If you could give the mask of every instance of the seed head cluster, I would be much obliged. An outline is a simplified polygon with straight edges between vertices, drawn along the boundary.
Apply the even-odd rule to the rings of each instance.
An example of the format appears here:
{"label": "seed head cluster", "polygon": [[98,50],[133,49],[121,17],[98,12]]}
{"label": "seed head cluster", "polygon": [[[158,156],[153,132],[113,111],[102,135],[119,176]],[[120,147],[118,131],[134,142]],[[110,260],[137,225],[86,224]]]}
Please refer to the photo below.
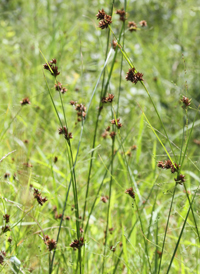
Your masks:
{"label": "seed head cluster", "polygon": [[55,84],[55,88],[58,92],[59,91],[63,94],[68,90],[64,87],[62,85],[60,82],[58,82]]}
{"label": "seed head cluster", "polygon": [[127,194],[134,199],[135,199],[135,192],[134,194],[133,189],[131,186],[128,190],[127,188],[125,192]]}
{"label": "seed head cluster", "polygon": [[70,245],[70,247],[71,247],[75,250],[81,248],[84,244],[84,237],[80,237],[80,240],[75,239]]}
{"label": "seed head cluster", "polygon": [[60,135],[63,134],[64,134],[65,139],[68,140],[73,138],[72,133],[68,132],[68,128],[67,130],[66,126],[63,126],[63,128],[59,128],[58,130]]}
{"label": "seed head cluster", "polygon": [[102,29],[108,28],[108,26],[112,23],[111,18],[112,20],[112,17],[106,14],[103,8],[101,11],[100,9],[96,16],[98,21],[99,20],[100,20],[99,23],[99,27]]}
{"label": "seed head cluster", "polygon": [[137,31],[137,25],[134,21],[130,21],[128,24],[128,27],[130,32]]}
{"label": "seed head cluster", "polygon": [[182,103],[183,101],[183,105],[182,108],[186,109],[191,103],[191,99],[188,98],[184,96],[183,97],[181,100]]}
{"label": "seed head cluster", "polygon": [[[83,118],[84,120],[86,116],[86,109],[85,105],[81,104],[78,104],[78,103],[74,101],[70,101],[70,104],[74,106],[75,106],[75,109],[77,112],[78,119],[77,117],[78,122],[82,121]],[[79,117],[82,117],[82,120],[81,118]]]}
{"label": "seed head cluster", "polygon": [[142,78],[143,76],[143,74],[139,72],[136,72],[135,68],[131,68],[127,73],[126,80],[129,81],[130,81],[135,84],[139,81],[140,81],[140,82],[145,80]]}
{"label": "seed head cluster", "polygon": [[103,97],[101,100],[102,103],[107,103],[108,102],[112,103],[113,99],[114,99],[114,95],[112,94],[108,94],[108,97]]}
{"label": "seed head cluster", "polygon": [[23,105],[31,104],[29,98],[27,97],[21,100],[23,101],[20,101],[20,103],[23,107]]}
{"label": "seed head cluster", "polygon": [[120,17],[119,20],[125,22],[126,18],[125,15],[126,17],[126,11],[125,13],[124,9],[119,10],[119,8],[116,12],[116,15],[117,13]]}
{"label": "seed head cluster", "polygon": [[39,193],[39,190],[34,188],[34,194],[33,195],[34,197],[41,206],[47,201],[47,200],[46,196],[44,199],[41,195],[41,193]]}
{"label": "seed head cluster", "polygon": [[58,71],[58,67],[56,65],[57,61],[56,59],[52,59],[50,62],[46,63],[43,65],[44,69],[50,71],[51,75],[54,75],[52,76],[56,77],[61,73],[59,72]]}

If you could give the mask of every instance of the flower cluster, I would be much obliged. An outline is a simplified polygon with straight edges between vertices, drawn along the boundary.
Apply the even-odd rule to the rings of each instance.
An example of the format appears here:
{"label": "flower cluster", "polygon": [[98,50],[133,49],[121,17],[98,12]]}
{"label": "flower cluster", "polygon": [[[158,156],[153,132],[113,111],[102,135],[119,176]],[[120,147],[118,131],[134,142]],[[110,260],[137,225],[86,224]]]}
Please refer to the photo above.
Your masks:
{"label": "flower cluster", "polygon": [[6,223],[8,223],[10,218],[10,215],[6,214],[4,216],[3,214],[3,219],[4,219]]}
{"label": "flower cluster", "polygon": [[134,200],[135,198],[135,192],[134,194],[133,189],[131,186],[128,190],[127,188],[125,192],[127,195],[128,193],[130,197],[131,196]]}
{"label": "flower cluster", "polygon": [[6,256],[6,252],[5,251],[1,251],[0,254],[0,264],[3,265],[5,256]]}
{"label": "flower cluster", "polygon": [[62,85],[60,82],[57,82],[57,84],[55,84],[55,88],[58,92],[59,91],[63,94],[68,90],[64,87]]}
{"label": "flower cluster", "polygon": [[111,120],[111,124],[115,124],[119,129],[120,127],[121,129],[122,125],[120,122],[119,124],[120,118],[118,118],[115,120],[116,119]]}
{"label": "flower cluster", "polygon": [[28,97],[24,98],[21,102],[20,100],[20,103],[22,106],[27,104],[31,104],[29,98]]}
{"label": "flower cluster", "polygon": [[137,24],[133,21],[132,21],[128,23],[128,27],[130,32],[137,31]]}
{"label": "flower cluster", "polygon": [[2,227],[2,233],[5,233],[11,230],[9,226],[7,225],[3,226]]}
{"label": "flower cluster", "polygon": [[47,235],[45,235],[45,237],[44,241],[46,245],[48,250],[51,251],[54,249],[56,249],[57,243],[56,241],[52,239],[50,241],[50,237]]}
{"label": "flower cluster", "polygon": [[[78,103],[74,101],[70,101],[70,104],[74,106],[75,106],[75,110],[77,111],[78,120],[77,118],[78,122],[79,122],[83,119],[85,119],[86,115],[86,109],[85,105],[81,104],[78,104]],[[81,118],[79,117],[82,117],[82,119]]]}
{"label": "flower cluster", "polygon": [[108,24],[109,25],[113,22],[111,21],[112,17],[106,14],[104,10],[102,9],[101,11],[100,9],[97,15],[96,14],[97,20],[100,20],[99,25],[100,28],[103,29],[108,28]]}
{"label": "flower cluster", "polygon": [[125,13],[124,9],[120,9],[122,10],[117,10],[116,13],[117,14],[121,17],[118,19],[124,22],[126,19],[125,15],[126,17],[126,11]]}
{"label": "flower cluster", "polygon": [[131,81],[131,82],[136,84],[138,81],[144,81],[143,77],[142,79],[143,75],[143,74],[139,72],[136,72],[135,68],[131,68],[127,73],[126,79],[127,81]]}
{"label": "flower cluster", "polygon": [[102,104],[103,103],[111,102],[110,103],[113,101],[114,97],[114,95],[112,94],[108,94],[108,97],[103,97],[101,100]]}
{"label": "flower cluster", "polygon": [[102,195],[101,200],[103,203],[107,203],[107,202],[109,198],[108,196],[103,196]]}
{"label": "flower cluster", "polygon": [[63,128],[59,128],[58,130],[60,135],[63,134],[64,134],[65,139],[68,140],[73,138],[72,133],[68,132],[68,128],[67,130],[66,126],[63,126]]}
{"label": "flower cluster", "polygon": [[75,250],[82,247],[84,244],[84,237],[80,237],[80,240],[75,239],[70,245],[70,247],[71,247]]}
{"label": "flower cluster", "polygon": [[44,204],[47,200],[46,196],[45,198],[42,198],[41,193],[39,193],[38,189],[35,189],[34,187],[34,194],[33,195],[34,197],[41,206],[43,205],[43,202]]}
{"label": "flower cluster", "polygon": [[45,70],[47,70],[51,72],[51,76],[52,75],[56,77],[61,73],[59,72],[58,71],[58,67],[56,66],[57,60],[55,59],[51,59],[53,60],[49,62],[44,64],[43,66]]}
{"label": "flower cluster", "polygon": [[182,185],[183,182],[185,182],[185,175],[179,174],[181,175],[176,176],[178,177],[174,179],[178,184]]}
{"label": "flower cluster", "polygon": [[177,172],[180,167],[180,165],[177,165],[175,162],[174,165],[172,164],[171,160],[166,160],[165,162],[161,161],[159,161],[157,165],[159,168],[166,169],[171,169],[171,173],[173,173]]}
{"label": "flower cluster", "polygon": [[146,27],[147,26],[147,22],[144,20],[140,21],[139,23],[142,27]]}
{"label": "flower cluster", "polygon": [[10,173],[5,173],[4,176],[5,180],[6,179],[10,177]]}
{"label": "flower cluster", "polygon": [[184,96],[183,97],[181,100],[181,103],[182,101],[184,105],[181,107],[185,109],[191,104],[191,99],[188,98]]}

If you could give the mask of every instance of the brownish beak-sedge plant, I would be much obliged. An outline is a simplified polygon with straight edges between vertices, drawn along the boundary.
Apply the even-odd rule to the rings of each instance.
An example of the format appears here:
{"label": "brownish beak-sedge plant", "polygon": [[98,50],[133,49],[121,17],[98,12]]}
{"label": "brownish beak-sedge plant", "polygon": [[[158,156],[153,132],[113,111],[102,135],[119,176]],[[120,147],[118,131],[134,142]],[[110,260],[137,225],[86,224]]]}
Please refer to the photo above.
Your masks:
{"label": "brownish beak-sedge plant", "polygon": [[[77,1],[76,10],[71,1],[52,1],[40,2],[36,0],[31,4],[34,9],[34,18],[31,31],[27,32],[29,21],[23,12],[31,8],[22,1],[3,1],[3,14],[0,23],[3,28],[2,45],[5,54],[1,60],[9,63],[10,71],[2,66],[2,118],[2,126],[0,132],[0,146],[3,152],[0,156],[1,180],[0,190],[2,221],[1,227],[0,272],[5,273],[89,273],[116,274],[145,273],[157,274],[164,273],[199,273],[199,249],[200,243],[199,220],[199,144],[199,100],[198,65],[193,65],[195,77],[186,63],[198,60],[198,23],[195,19],[199,9],[195,5],[189,7],[181,2],[179,7],[172,1],[164,3],[159,1],[113,1],[109,3],[90,1]],[[14,48],[16,56],[20,52],[21,60],[11,56],[9,45]],[[27,57],[25,45],[29,45],[33,56]],[[33,44],[28,43],[26,36],[32,35]],[[194,45],[186,41],[189,32]],[[12,87],[17,92],[8,99]],[[189,13],[187,20],[181,16]],[[16,16],[14,25],[11,16]],[[181,36],[179,26],[185,36]],[[164,34],[162,25],[167,28]]]}

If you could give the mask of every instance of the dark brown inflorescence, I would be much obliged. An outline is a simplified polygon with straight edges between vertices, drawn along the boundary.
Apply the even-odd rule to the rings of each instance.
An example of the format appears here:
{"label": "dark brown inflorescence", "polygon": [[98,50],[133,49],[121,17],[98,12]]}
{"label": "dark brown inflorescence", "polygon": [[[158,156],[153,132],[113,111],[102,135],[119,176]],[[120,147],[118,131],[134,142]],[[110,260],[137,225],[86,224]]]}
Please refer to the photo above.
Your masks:
{"label": "dark brown inflorescence", "polygon": [[[74,101],[70,101],[70,104],[74,106],[75,106],[75,110],[77,111],[78,120],[77,118],[78,122],[82,121],[83,118],[84,120],[86,116],[86,109],[85,105],[81,104],[83,103],[79,104],[78,103]],[[82,120],[81,118],[78,117],[82,117]]]}
{"label": "dark brown inflorescence", "polygon": [[28,97],[24,98],[21,102],[20,100],[20,103],[23,107],[23,105],[31,104],[29,98]]}
{"label": "dark brown inflorescence", "polygon": [[126,19],[125,15],[126,17],[126,11],[125,13],[124,9],[120,9],[122,10],[117,10],[116,13],[117,14],[121,17],[118,19],[124,22]]}
{"label": "dark brown inflorescence", "polygon": [[101,11],[100,9],[97,15],[96,14],[97,20],[100,20],[99,25],[100,28],[103,29],[108,28],[108,26],[112,23],[111,18],[112,20],[112,17],[106,14],[104,10],[102,9]]}
{"label": "dark brown inflorescence", "polygon": [[56,249],[57,243],[55,240],[51,239],[52,240],[48,239],[46,242],[47,247],[49,251],[53,251],[51,250]]}
{"label": "dark brown inflorescence", "polygon": [[144,81],[143,77],[142,79],[143,75],[144,74],[137,72],[135,72],[135,68],[131,68],[127,73],[126,79],[127,81],[131,81],[131,82],[136,84],[138,81]]}
{"label": "dark brown inflorescence", "polygon": [[135,192],[134,194],[133,189],[131,186],[128,190],[127,188],[125,192],[127,195],[128,193],[130,197],[131,196],[134,200],[135,196]]}
{"label": "dark brown inflorescence", "polygon": [[144,20],[140,21],[139,23],[142,27],[146,27],[147,26],[147,22]]}
{"label": "dark brown inflorescence", "polygon": [[114,252],[116,251],[116,247],[112,246],[111,245],[110,249],[113,253]]}
{"label": "dark brown inflorescence", "polygon": [[63,94],[68,90],[64,87],[62,85],[59,81],[56,85],[55,83],[55,88],[56,90],[61,92]]}
{"label": "dark brown inflorescence", "polygon": [[0,264],[3,265],[5,256],[6,256],[6,252],[5,251],[1,251],[0,254]]}
{"label": "dark brown inflorescence", "polygon": [[181,107],[185,109],[191,104],[191,99],[188,98],[184,96],[183,97],[181,100],[181,103],[182,101],[184,105]]}
{"label": "dark brown inflorescence", "polygon": [[108,97],[103,97],[101,100],[102,104],[103,103],[111,102],[110,103],[113,101],[114,97],[114,95],[112,94],[108,94]]}
{"label": "dark brown inflorescence", "polygon": [[112,48],[115,50],[118,44],[116,40],[112,40]]}
{"label": "dark brown inflorescence", "polygon": [[177,178],[176,180],[176,178],[174,179],[178,184],[182,185],[183,182],[185,182],[185,175],[180,174]]}
{"label": "dark brown inflorescence", "polygon": [[132,21],[128,23],[128,27],[130,32],[137,31],[137,26],[135,22],[133,21]]}
{"label": "dark brown inflorescence", "polygon": [[41,206],[47,201],[47,200],[46,196],[45,198],[42,198],[41,193],[39,193],[38,189],[35,189],[34,187],[34,194],[33,195],[34,197]]}
{"label": "dark brown inflorescence", "polygon": [[3,214],[3,219],[4,219],[6,223],[8,223],[10,218],[10,215],[6,214],[4,216]]}
{"label": "dark brown inflorescence", "polygon": [[80,240],[75,239],[70,245],[70,247],[71,247],[75,250],[82,247],[84,244],[84,237],[80,237]]}
{"label": "dark brown inflorescence", "polygon": [[113,140],[115,138],[116,134],[117,133],[113,131],[110,133],[110,136]]}
{"label": "dark brown inflorescence", "polygon": [[174,165],[172,164],[171,160],[166,160],[165,162],[161,161],[159,161],[157,165],[159,168],[166,169],[171,169],[171,173],[173,173],[177,172],[180,167],[180,165],[177,165],[175,162]]}
{"label": "dark brown inflorescence", "polygon": [[3,226],[2,227],[2,233],[5,233],[11,230],[9,226],[7,225]]}
{"label": "dark brown inflorescence", "polygon": [[59,134],[64,134],[65,139],[68,140],[73,138],[72,133],[68,132],[68,128],[67,130],[66,126],[63,126],[63,128],[59,128],[59,130],[58,128]]}
{"label": "dark brown inflorescence", "polygon": [[107,203],[108,199],[108,197],[104,196],[103,197],[102,195],[101,200],[103,203]]}
{"label": "dark brown inflorescence", "polygon": [[7,173],[7,171],[4,175],[5,180],[6,179],[10,177],[10,173]]}
{"label": "dark brown inflorescence", "polygon": [[121,129],[122,125],[119,121],[120,121],[120,118],[118,118],[115,120],[116,119],[111,120],[111,124],[115,124],[119,129],[120,127]]}
{"label": "dark brown inflorescence", "polygon": [[57,62],[56,59],[52,59],[52,61],[48,62],[48,65],[47,63],[43,65],[44,69],[50,71],[51,75],[52,75],[56,77],[61,73],[59,72],[58,71],[58,67],[56,65]]}

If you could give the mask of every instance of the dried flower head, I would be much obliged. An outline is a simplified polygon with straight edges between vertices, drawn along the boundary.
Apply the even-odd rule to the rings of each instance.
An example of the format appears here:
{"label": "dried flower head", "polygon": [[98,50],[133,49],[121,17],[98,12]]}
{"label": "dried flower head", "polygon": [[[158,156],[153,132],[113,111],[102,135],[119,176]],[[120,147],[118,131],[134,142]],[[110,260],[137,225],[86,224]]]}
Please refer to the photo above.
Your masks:
{"label": "dried flower head", "polygon": [[34,188],[34,194],[33,195],[34,197],[41,206],[43,205],[43,202],[44,204],[47,200],[46,196],[45,198],[42,198],[41,193],[39,193],[39,190]]}
{"label": "dried flower head", "polygon": [[25,141],[24,139],[24,143],[27,144],[30,142],[26,139]]}
{"label": "dried flower head", "polygon": [[58,73],[58,68],[55,64],[57,63],[56,59],[51,59],[53,60],[43,65],[44,69],[49,71],[52,73],[50,74],[56,77],[61,73],[59,71]]}
{"label": "dried flower head", "polygon": [[181,103],[182,101],[184,105],[181,107],[185,109],[191,104],[191,99],[188,98],[184,96],[183,97],[181,100]]}
{"label": "dried flower head", "polygon": [[180,174],[177,178],[176,180],[176,178],[174,179],[178,184],[182,185],[183,182],[185,182],[185,175]]}
{"label": "dried flower head", "polygon": [[99,28],[103,29],[108,28],[108,26],[113,22],[111,21],[112,17],[106,14],[105,14],[103,19],[99,22]]}
{"label": "dried flower head", "polygon": [[59,128],[59,130],[58,128],[59,134],[64,134],[65,139],[69,140],[69,139],[73,138],[72,133],[68,132],[68,128],[67,130],[66,126],[63,126],[63,128]]}
{"label": "dried flower head", "polygon": [[110,249],[113,253],[114,252],[116,251],[116,247],[112,246],[111,245]]}
{"label": "dried flower head", "polygon": [[32,164],[27,162],[28,163],[24,163],[22,164],[28,168],[29,167],[33,167]]}
{"label": "dried flower head", "polygon": [[160,259],[162,256],[162,252],[158,250],[156,251],[159,256]]}
{"label": "dried flower head", "polygon": [[10,243],[12,242],[12,238],[10,236],[7,241]]}
{"label": "dried flower head", "polygon": [[128,23],[128,27],[130,32],[137,31],[137,26],[135,22],[133,21],[132,21]]}
{"label": "dried flower head", "polygon": [[139,23],[142,27],[146,27],[147,26],[147,22],[144,20],[140,21]]}
{"label": "dried flower head", "polygon": [[136,84],[138,81],[144,81],[143,77],[142,79],[143,75],[144,74],[137,72],[136,74],[135,68],[131,68],[127,73],[126,79],[127,81],[131,81],[131,82]]}
{"label": "dried flower head", "polygon": [[79,231],[80,229],[80,233],[83,233],[84,231],[82,227],[80,227]]}
{"label": "dried flower head", "polygon": [[106,129],[106,131],[110,131],[110,127],[109,125]]}
{"label": "dried flower head", "polygon": [[3,214],[3,219],[4,219],[6,223],[8,223],[10,218],[10,215],[6,214],[4,216]]}
{"label": "dried flower head", "polygon": [[69,221],[70,220],[70,216],[66,216],[65,219]]}
{"label": "dried flower head", "polygon": [[120,118],[118,118],[115,120],[116,119],[111,120],[111,124],[115,124],[119,129],[120,127],[121,129],[122,125],[120,122],[119,124]]}
{"label": "dried flower head", "polygon": [[115,50],[118,44],[116,40],[112,40],[112,48]]}
{"label": "dried flower head", "polygon": [[28,97],[24,98],[21,102],[20,100],[20,103],[23,107],[23,105],[31,104],[29,98]]}
{"label": "dried flower head", "polygon": [[4,176],[5,180],[6,179],[10,177],[10,173],[5,173]]}
{"label": "dried flower head", "polygon": [[101,20],[105,18],[104,17],[106,14],[104,10],[103,8],[101,11],[100,9],[96,16],[97,18],[97,20]]}
{"label": "dried flower head", "polygon": [[63,94],[68,90],[64,87],[62,85],[59,81],[56,85],[55,83],[55,88],[56,90],[61,92]]}
{"label": "dried flower head", "polygon": [[113,140],[115,138],[116,132],[112,131],[110,134],[110,136]]}
{"label": "dried flower head", "polygon": [[126,17],[126,11],[125,13],[124,9],[120,9],[122,10],[117,10],[116,13],[117,14],[120,16],[120,19],[118,19],[124,22],[126,19],[125,15]]}
{"label": "dried flower head", "polygon": [[104,195],[103,197],[102,195],[101,200],[103,203],[107,203],[107,199],[108,200]]}
{"label": "dried flower head", "polygon": [[110,235],[111,234],[112,234],[114,230],[114,228],[113,227],[109,228]]}
{"label": "dried flower head", "polygon": [[133,189],[131,186],[128,190],[127,188],[125,192],[127,195],[128,193],[130,197],[131,196],[134,200],[135,196],[135,192],[134,194]]}
{"label": "dried flower head", "polygon": [[3,226],[2,227],[2,233],[5,233],[11,230],[9,226],[7,225]]}
{"label": "dried flower head", "polygon": [[1,250],[0,255],[0,264],[3,265],[5,256],[6,256],[6,252]]}
{"label": "dried flower head", "polygon": [[71,247],[75,250],[82,247],[84,244],[84,238],[82,237],[80,237],[80,240],[75,239],[70,245],[70,247]]}
{"label": "dried flower head", "polygon": [[70,101],[71,106],[72,105],[75,105],[76,103],[76,101]]}
{"label": "dried flower head", "polygon": [[49,251],[53,251],[51,250],[56,249],[57,243],[55,240],[52,239],[47,241],[46,240],[46,244]]}
{"label": "dried flower head", "polygon": [[108,134],[107,130],[106,132],[105,130],[104,133],[103,132],[101,136],[102,136],[105,140]]}
{"label": "dried flower head", "polygon": [[54,161],[55,164],[58,160],[58,158],[59,157],[55,156],[53,161]]}
{"label": "dried flower head", "polygon": [[108,94],[108,97],[106,97],[106,101],[111,103],[113,101],[114,97],[114,95],[112,94]]}
{"label": "dried flower head", "polygon": [[136,150],[137,148],[136,144],[135,146],[134,144],[131,148],[131,150]]}

